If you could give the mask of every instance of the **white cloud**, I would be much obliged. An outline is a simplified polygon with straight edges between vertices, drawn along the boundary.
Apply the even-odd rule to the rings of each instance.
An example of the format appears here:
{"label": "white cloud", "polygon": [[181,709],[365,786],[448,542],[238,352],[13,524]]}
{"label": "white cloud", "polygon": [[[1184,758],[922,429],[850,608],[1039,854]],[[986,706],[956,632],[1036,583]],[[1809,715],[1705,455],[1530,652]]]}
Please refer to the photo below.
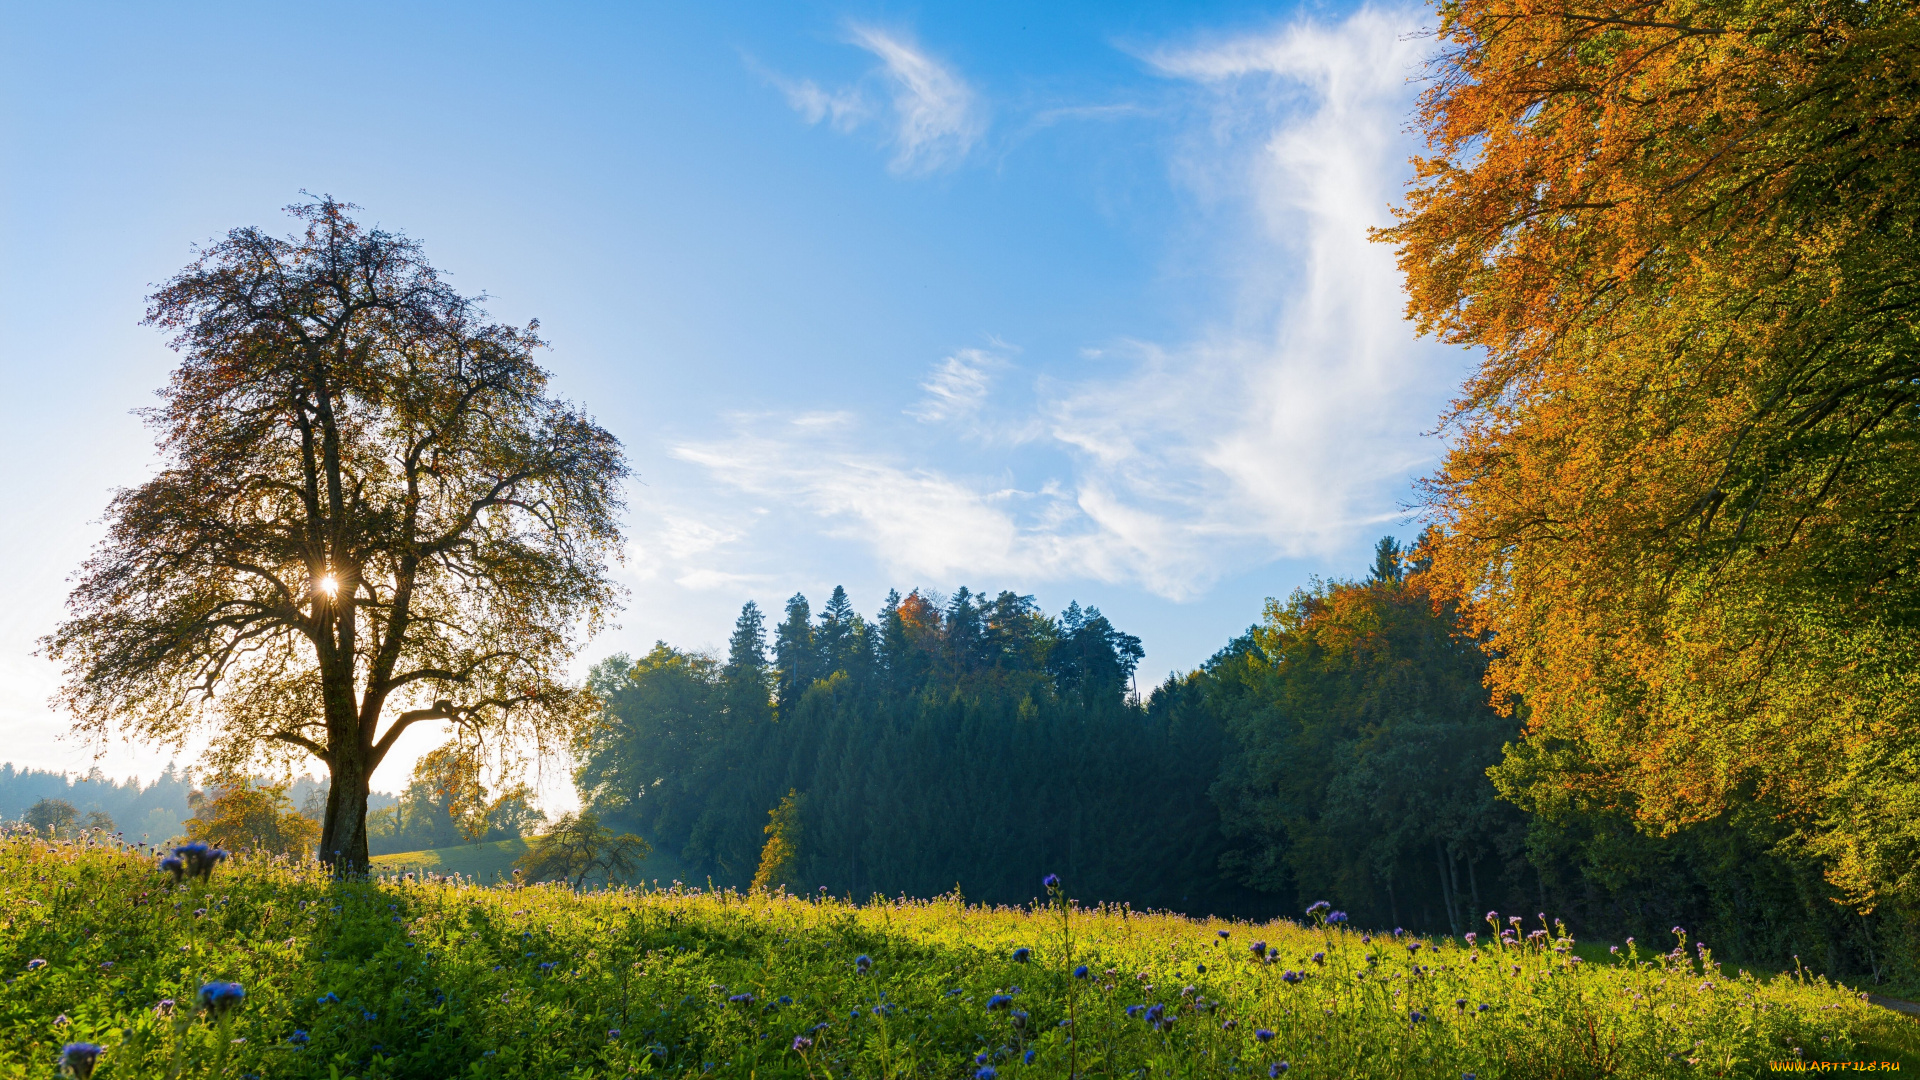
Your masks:
{"label": "white cloud", "polygon": [[[891,168],[900,173],[929,173],[961,161],[987,129],[987,118],[977,93],[954,68],[934,58],[907,35],[856,24],[849,27],[848,43],[868,51],[882,62],[869,78],[884,85],[890,106],[888,140],[894,151]],[[789,80],[770,72],[762,73],[783,92],[790,106],[812,125],[827,121],[837,130],[848,133],[881,116],[864,87],[858,84],[827,90],[812,80]]]}
{"label": "white cloud", "polygon": [[[1134,582],[1168,597],[1192,596],[1219,575],[1281,556],[1329,556],[1400,515],[1407,477],[1438,450],[1421,437],[1456,375],[1434,347],[1417,344],[1401,315],[1403,297],[1391,250],[1369,242],[1367,228],[1388,222],[1412,148],[1402,130],[1421,56],[1415,12],[1365,9],[1334,25],[1301,19],[1276,30],[1148,56],[1183,105],[1186,122],[1172,141],[1171,170],[1216,233],[1201,254],[1231,287],[1219,313],[1184,342],[1090,341],[1081,361],[1099,376],[1059,376],[1010,389],[1004,348],[959,350],[935,364],[908,415],[1006,449],[1029,442],[1051,452],[1051,477],[1017,488],[989,467],[971,475],[933,468],[924,438],[889,453],[856,419],[836,414],[771,425],[746,423],[730,438],[678,447],[676,453],[726,485],[817,514],[842,534],[867,542],[893,569],[950,583],[956,575],[1005,575],[1026,581],[1073,578]],[[856,40],[887,62],[924,146],[941,137],[965,146],[957,96],[898,42],[862,30]],[[903,160],[926,161],[910,144],[902,134]],[[1009,400],[1019,388],[1033,392],[1033,405]]]}

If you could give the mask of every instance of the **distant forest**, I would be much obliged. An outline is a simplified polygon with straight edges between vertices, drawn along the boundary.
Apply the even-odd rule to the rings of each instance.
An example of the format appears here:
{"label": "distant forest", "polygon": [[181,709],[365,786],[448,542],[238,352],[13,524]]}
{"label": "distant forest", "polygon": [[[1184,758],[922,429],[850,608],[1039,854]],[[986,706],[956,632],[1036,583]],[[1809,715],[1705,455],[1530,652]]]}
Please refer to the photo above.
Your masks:
{"label": "distant forest", "polygon": [[[79,823],[98,813],[129,840],[161,843],[184,834],[184,822],[195,814],[194,797],[200,790],[190,772],[169,763],[156,780],[144,784],[136,777],[115,781],[97,767],[82,775],[36,769],[17,769],[12,763],[0,763],[0,820],[21,820],[31,806],[43,799],[60,800],[75,808]],[[311,814],[325,802],[326,782],[305,774],[290,781],[286,792],[294,805]],[[397,797],[374,792],[369,803],[375,810],[394,806]]]}
{"label": "distant forest", "polygon": [[772,630],[755,604],[745,605],[724,658],[657,646],[644,657],[614,656],[594,668],[591,681],[606,703],[603,720],[577,747],[581,798],[601,818],[638,832],[717,884],[745,887],[757,870],[771,810],[793,795],[788,887],[857,896],[961,892],[970,900],[1014,904],[1034,897],[1042,873],[1062,873],[1075,897],[1197,913],[1273,916],[1326,898],[1363,925],[1460,934],[1480,926],[1485,911],[1548,913],[1587,933],[1658,940],[1682,924],[1730,960],[1789,962],[1796,954],[1834,974],[1871,974],[1882,957],[1875,920],[1835,903],[1817,863],[1776,854],[1779,826],[1764,815],[1730,815],[1656,838],[1617,815],[1500,796],[1529,790],[1527,771],[1556,748],[1517,742],[1521,720],[1492,710],[1483,681],[1487,656],[1427,588],[1425,557],[1386,538],[1364,579],[1320,583],[1265,606],[1264,617],[1194,671],[1168,680],[1142,699],[1129,691],[1141,644],[1096,610],[1075,604],[1053,617],[1017,593],[892,594],[869,621],[838,587],[818,614],[797,594]]}

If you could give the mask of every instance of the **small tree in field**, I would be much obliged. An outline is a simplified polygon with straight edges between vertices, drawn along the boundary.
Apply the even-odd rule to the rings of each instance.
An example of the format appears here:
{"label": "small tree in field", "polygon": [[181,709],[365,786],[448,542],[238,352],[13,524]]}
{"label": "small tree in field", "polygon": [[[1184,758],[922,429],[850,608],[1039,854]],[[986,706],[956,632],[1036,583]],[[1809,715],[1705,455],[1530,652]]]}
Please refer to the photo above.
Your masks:
{"label": "small tree in field", "polygon": [[213,765],[236,775],[250,762],[310,753],[331,773],[319,848],[322,859],[346,872],[367,867],[366,806],[370,776],[409,724],[447,719],[478,735],[530,741],[539,749],[564,741],[591,711],[591,697],[564,677],[580,628],[592,631],[615,597],[606,557],[618,549],[619,484],[627,472],[618,442],[575,407],[547,395],[547,373],[532,360],[537,323],[523,330],[486,322],[477,302],[442,283],[414,240],[354,223],[346,205],[330,200],[289,208],[307,226],[303,236],[280,240],[252,227],[234,230],[153,295],[147,321],[170,332],[184,357],[148,420],[157,431],[164,465],[147,483],[117,493],[107,512],[108,531],[69,598],[70,617],[42,645],[66,670],[61,700],[86,733],[179,742],[197,728],[213,733]]}
{"label": "small tree in field", "polygon": [[188,798],[195,815],[185,823],[187,839],[237,851],[304,856],[313,849],[321,832],[319,823],[297,811],[287,795],[287,785],[253,781],[243,777],[219,781],[206,792],[195,792]]}
{"label": "small tree in field", "polygon": [[615,835],[590,812],[583,811],[578,814],[563,814],[549,831],[533,838],[528,851],[517,861],[520,868],[534,880],[554,879],[569,880],[575,890],[581,888],[586,877],[595,870],[603,870],[609,883],[619,877],[631,877],[651,851],[651,846],[643,838],[630,833]]}
{"label": "small tree in field", "polygon": [[54,798],[42,798],[29,807],[22,819],[27,825],[50,836],[55,836],[72,828],[77,818],[77,810],[65,800]]}
{"label": "small tree in field", "polygon": [[770,891],[782,884],[790,884],[788,880],[796,869],[801,831],[800,812],[803,798],[791,788],[779,805],[769,812],[770,822],[762,829],[768,838],[764,845],[760,862],[749,889],[754,892]]}

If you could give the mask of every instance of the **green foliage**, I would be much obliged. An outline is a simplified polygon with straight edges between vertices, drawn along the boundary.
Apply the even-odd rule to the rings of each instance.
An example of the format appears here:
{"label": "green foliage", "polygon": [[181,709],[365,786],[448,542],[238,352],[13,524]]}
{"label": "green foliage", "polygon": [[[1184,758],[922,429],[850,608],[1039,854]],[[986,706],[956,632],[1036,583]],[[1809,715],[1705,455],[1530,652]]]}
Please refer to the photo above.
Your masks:
{"label": "green foliage", "polygon": [[589,875],[597,871],[609,882],[632,879],[652,849],[644,839],[629,833],[616,835],[587,810],[576,814],[563,814],[548,831],[533,838],[526,853],[516,863],[532,882],[558,878],[578,890]]}
{"label": "green foliage", "polygon": [[287,785],[238,777],[193,793],[190,803],[196,813],[185,823],[187,839],[237,851],[290,855],[304,858],[310,854],[320,835],[320,824],[296,810],[287,794]]}
{"label": "green foliage", "polygon": [[65,800],[54,798],[43,798],[28,808],[22,819],[25,824],[50,837],[60,835],[73,829],[77,816],[77,810]]}
{"label": "green foliage", "polygon": [[[10,916],[0,927],[0,1077],[45,1076],[63,1042],[103,1043],[97,1079],[260,1075],[291,1080],[500,1080],[704,1075],[766,1078],[973,1076],[984,1057],[1005,1079],[1066,1077],[1071,1054],[1085,1077],[1163,1076],[1246,1080],[1285,1060],[1292,1076],[1385,1078],[1678,1077],[1761,1074],[1769,1060],[1915,1059],[1914,1025],[1817,978],[1760,979],[1719,968],[1709,953],[1613,958],[1551,932],[1517,946],[1377,938],[1322,923],[1234,923],[1049,903],[1020,908],[966,906],[953,897],[866,905],[692,890],[575,892],[554,886],[480,888],[446,878],[337,881],[310,865],[241,856],[207,882],[177,888],[132,851],[15,840],[0,843]],[[245,1002],[217,1023],[192,1007],[197,987],[215,979],[241,983]],[[1162,1006],[1162,1025],[1148,1023],[1143,1006]]]}
{"label": "green foliage", "polygon": [[[753,644],[756,611],[745,611],[726,665],[661,644],[640,660],[617,657],[596,669],[592,684],[607,703],[602,722],[580,746],[577,783],[594,812],[629,825],[703,878],[747,889],[762,859],[768,815],[790,790],[809,793],[798,819],[807,839],[785,880],[792,886],[841,894],[934,895],[960,884],[970,896],[997,902],[1023,902],[1048,868],[1069,872],[1100,898],[1188,910],[1269,910],[1216,866],[1225,844],[1207,790],[1217,770],[1221,733],[1211,718],[1142,707],[1125,696],[1141,646],[1095,610],[1073,605],[1056,621],[1011,591],[990,597],[963,589],[944,602],[922,594],[893,595],[872,623],[858,617],[838,592],[815,624],[805,597],[793,598],[775,644],[778,710],[768,703]],[[802,689],[792,681],[806,671],[818,676]]]}

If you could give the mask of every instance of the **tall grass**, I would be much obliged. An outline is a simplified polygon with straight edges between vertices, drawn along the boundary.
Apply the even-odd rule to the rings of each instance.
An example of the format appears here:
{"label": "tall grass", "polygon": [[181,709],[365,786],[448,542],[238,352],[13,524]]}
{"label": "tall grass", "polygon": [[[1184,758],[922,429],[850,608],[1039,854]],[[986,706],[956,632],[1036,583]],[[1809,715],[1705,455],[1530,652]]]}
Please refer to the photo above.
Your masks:
{"label": "tall grass", "polygon": [[[1897,1019],[1818,977],[1761,979],[1721,970],[1706,947],[1676,937],[1674,950],[1581,960],[1562,931],[1530,917],[1506,943],[1495,918],[1473,943],[1365,933],[1319,919],[1251,924],[1067,904],[1061,892],[1021,908],[967,906],[959,896],[866,902],[686,889],[573,893],[557,886],[485,887],[434,876],[342,882],[286,860],[235,858],[205,883],[174,884],[142,850],[101,843],[57,844],[17,837],[0,841],[0,1076],[49,1076],[63,1043],[104,1044],[96,1078],[153,1077],[976,1077],[1450,1077],[1755,1076],[1772,1060],[1861,1058]],[[217,1023],[192,1009],[197,988],[214,979],[243,984],[245,1004]]]}

